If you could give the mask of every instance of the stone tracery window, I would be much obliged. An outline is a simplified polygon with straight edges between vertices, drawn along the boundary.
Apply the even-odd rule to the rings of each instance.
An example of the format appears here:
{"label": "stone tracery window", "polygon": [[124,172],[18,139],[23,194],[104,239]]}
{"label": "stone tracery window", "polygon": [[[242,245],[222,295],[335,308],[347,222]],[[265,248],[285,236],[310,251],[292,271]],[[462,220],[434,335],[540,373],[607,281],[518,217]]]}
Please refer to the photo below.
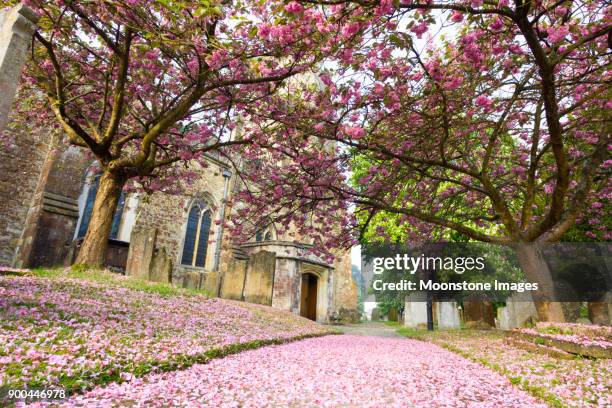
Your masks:
{"label": "stone tracery window", "polygon": [[[80,218],[79,227],[77,233],[77,239],[82,239],[86,234],[89,225],[98,188],[101,174],[93,175],[90,183],[85,186],[87,194],[84,208]],[[111,239],[117,239],[125,205],[126,199],[126,194],[122,190],[119,200],[113,219],[111,230],[109,237]]]}
{"label": "stone tracery window", "polygon": [[265,229],[260,229],[256,231],[255,238],[255,242],[270,241],[272,240],[272,234],[271,229],[267,228]]}
{"label": "stone tracery window", "polygon": [[196,267],[205,267],[207,250],[212,217],[211,212],[202,202],[195,202],[190,209],[188,217],[184,240],[181,264]]}

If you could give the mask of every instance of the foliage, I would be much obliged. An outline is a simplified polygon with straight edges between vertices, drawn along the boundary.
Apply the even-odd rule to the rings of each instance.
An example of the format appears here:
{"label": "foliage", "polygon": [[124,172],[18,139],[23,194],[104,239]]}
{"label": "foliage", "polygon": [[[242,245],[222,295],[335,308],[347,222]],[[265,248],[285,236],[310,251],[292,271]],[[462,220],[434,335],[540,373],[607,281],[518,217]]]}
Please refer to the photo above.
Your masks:
{"label": "foliage", "polygon": [[[558,2],[459,1],[419,2],[354,2],[346,0],[329,7],[330,13],[351,10],[362,14],[346,32],[364,32],[362,44],[344,52],[319,76],[326,87],[301,92],[302,103],[290,103],[265,118],[255,118],[253,128],[277,133],[275,156],[248,180],[262,188],[249,190],[250,214],[256,219],[264,208],[284,208],[272,221],[294,220],[305,232],[317,222],[326,225],[330,243],[349,243],[355,231],[364,232],[372,221],[376,227],[368,233],[389,242],[403,236],[415,241],[447,237],[452,230],[472,240],[498,243],[558,241],[579,219],[588,220],[592,233],[604,239],[611,238],[603,216],[610,194],[610,171],[609,86],[610,66],[608,37],[612,29],[609,6],[600,1]],[[350,222],[335,218],[334,200],[351,202],[358,217]],[[432,28],[441,28],[436,41],[423,47],[420,38]],[[312,140],[323,140],[324,152]]]}
{"label": "foliage", "polygon": [[[429,274],[420,271],[414,274],[407,270],[386,270],[374,277],[384,282],[399,282],[403,280],[414,282],[421,280],[431,280],[442,283],[458,282],[489,283],[493,286],[494,281],[505,282],[520,282],[524,280],[524,276],[517,264],[514,254],[511,248],[505,246],[474,242],[464,243],[451,243],[430,244],[423,247],[415,246],[411,248],[401,246],[397,249],[390,250],[391,253],[409,254],[413,256],[418,256],[424,252],[429,256],[454,259],[463,258],[483,258],[484,267],[481,271],[476,269],[459,274],[453,270],[441,269]],[[375,293],[379,308],[385,313],[391,308],[395,308],[399,311],[403,310],[405,297],[414,292],[409,290],[376,290],[369,288],[369,293]],[[493,301],[503,301],[512,294],[511,291],[493,290],[489,292],[481,291],[474,293],[467,291],[451,291],[433,292],[432,296],[436,299],[452,298],[460,302],[471,295],[488,298]],[[363,245],[362,250],[366,257],[375,255],[369,254],[369,248],[376,252],[376,245],[371,246]]]}
{"label": "foliage", "polygon": [[19,129],[19,122],[30,122],[35,111],[37,123],[48,128],[51,123],[65,135],[69,143],[82,147],[95,159],[102,174],[90,225],[76,262],[101,265],[111,222],[121,189],[127,184],[132,189],[173,193],[182,192],[208,163],[210,155],[236,162],[233,147],[252,143],[259,149],[268,142],[266,135],[238,132],[238,119],[247,105],[253,111],[259,106],[269,109],[270,97],[284,87],[286,79],[311,69],[328,53],[336,52],[346,39],[334,34],[342,29],[343,14],[328,19],[319,11],[313,10],[303,13],[276,1],[203,1],[197,0],[164,1],[122,0],[81,2],[58,0],[30,0],[26,2],[40,17],[23,86],[30,100],[13,125]]}

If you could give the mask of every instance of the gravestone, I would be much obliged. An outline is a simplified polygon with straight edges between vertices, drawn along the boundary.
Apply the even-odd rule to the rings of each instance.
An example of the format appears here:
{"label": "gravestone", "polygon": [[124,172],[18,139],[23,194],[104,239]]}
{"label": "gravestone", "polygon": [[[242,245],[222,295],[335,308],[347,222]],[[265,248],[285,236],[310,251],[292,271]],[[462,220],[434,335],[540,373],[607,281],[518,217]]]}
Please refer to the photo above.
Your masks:
{"label": "gravestone", "polygon": [[221,286],[221,297],[228,299],[238,300],[242,300],[245,277],[247,270],[247,261],[245,260],[234,258],[228,265],[227,269],[223,274]]}
{"label": "gravestone", "polygon": [[203,276],[201,287],[202,290],[206,291],[208,295],[213,296],[218,296],[219,284],[219,272],[205,272]]}
{"label": "gravestone", "polygon": [[202,281],[201,273],[193,271],[189,271],[184,273],[183,278],[183,283],[182,287],[184,288],[191,289],[200,289],[201,279]]}
{"label": "gravestone", "polygon": [[427,328],[427,303],[425,300],[425,293],[414,293],[405,297],[404,319],[404,326],[411,328]]}
{"label": "gravestone", "polygon": [[492,303],[490,301],[482,300],[477,300],[468,300],[464,302],[464,318],[466,322],[481,322],[493,327],[495,326],[493,307]]}
{"label": "gravestone", "polygon": [[140,279],[149,280],[150,272],[154,253],[157,230],[156,228],[148,228],[146,229],[134,230],[131,235],[126,268],[126,274]]}
{"label": "gravestone", "polygon": [[264,251],[260,251],[250,256],[247,271],[245,282],[243,295],[246,302],[268,305],[272,304],[272,293],[276,261],[276,257],[274,252]]}
{"label": "gravestone", "polygon": [[561,302],[561,306],[565,317],[565,322],[576,322],[580,317],[580,313],[582,302]]}
{"label": "gravestone", "polygon": [[438,326],[439,329],[460,329],[460,321],[459,314],[456,302],[452,301],[447,301],[445,302],[437,302],[437,306],[436,310]]}
{"label": "gravestone", "polygon": [[509,330],[523,326],[530,320],[536,320],[538,315],[535,305],[530,294],[526,292],[521,293],[516,293],[507,299],[505,307],[498,308],[497,312],[498,328],[505,330]]}
{"label": "gravestone", "polygon": [[589,318],[594,324],[598,325],[607,326],[611,325],[612,321],[612,292],[608,292],[600,301],[588,302],[588,310]]}
{"label": "gravestone", "polygon": [[589,302],[588,307],[589,318],[594,324],[601,325],[610,325],[611,321],[608,313],[609,306],[610,305],[606,302],[599,301],[601,302]]}
{"label": "gravestone", "polygon": [[0,96],[0,132],[3,131],[8,122],[8,116],[20,78],[22,69],[27,57],[29,48],[38,18],[33,11],[23,4],[20,4],[12,8],[4,11],[0,11]]}
{"label": "gravestone", "polygon": [[165,249],[161,248],[162,249],[157,250],[153,256],[150,267],[149,276],[149,280],[154,282],[167,283],[171,283],[172,279],[172,272],[173,266],[171,258],[167,255]]}

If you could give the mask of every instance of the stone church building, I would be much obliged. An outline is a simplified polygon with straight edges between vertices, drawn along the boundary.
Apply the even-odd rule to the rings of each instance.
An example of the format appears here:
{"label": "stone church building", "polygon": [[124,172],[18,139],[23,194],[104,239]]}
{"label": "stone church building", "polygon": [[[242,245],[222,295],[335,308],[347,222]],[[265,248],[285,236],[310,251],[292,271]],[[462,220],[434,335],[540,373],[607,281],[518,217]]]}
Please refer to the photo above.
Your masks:
{"label": "stone church building", "polygon": [[[203,289],[211,295],[269,305],[321,322],[327,322],[356,316],[357,290],[351,274],[350,253],[342,253],[333,264],[325,262],[308,251],[309,239],[277,234],[273,226],[259,232],[247,243],[235,246],[221,221],[234,215],[227,201],[237,189],[237,180],[229,165],[210,155],[209,166],[200,170],[201,177],[181,195],[124,193],[114,218],[105,265],[113,270],[153,281],[170,282],[177,286]],[[59,136],[50,136],[50,132],[31,132],[23,131],[13,137],[10,145],[0,149],[0,265],[27,267],[68,265],[72,262],[87,228],[97,188],[98,180],[91,157],[78,147],[64,145]]]}

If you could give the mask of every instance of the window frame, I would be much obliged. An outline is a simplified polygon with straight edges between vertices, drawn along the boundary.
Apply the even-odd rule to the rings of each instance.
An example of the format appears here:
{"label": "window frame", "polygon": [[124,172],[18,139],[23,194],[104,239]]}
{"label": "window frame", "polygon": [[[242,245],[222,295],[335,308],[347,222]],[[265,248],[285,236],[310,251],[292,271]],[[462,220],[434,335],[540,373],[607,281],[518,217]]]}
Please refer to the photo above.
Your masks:
{"label": "window frame", "polygon": [[[213,212],[210,206],[199,200],[195,200],[190,206],[187,214],[187,218],[183,234],[183,238],[180,260],[180,265],[184,267],[197,268],[205,268],[208,255],[209,239],[212,228]],[[193,240],[193,246],[191,249],[191,262],[187,262],[185,251],[188,247],[187,235],[189,231],[192,212],[194,208],[198,208],[198,213]]]}

